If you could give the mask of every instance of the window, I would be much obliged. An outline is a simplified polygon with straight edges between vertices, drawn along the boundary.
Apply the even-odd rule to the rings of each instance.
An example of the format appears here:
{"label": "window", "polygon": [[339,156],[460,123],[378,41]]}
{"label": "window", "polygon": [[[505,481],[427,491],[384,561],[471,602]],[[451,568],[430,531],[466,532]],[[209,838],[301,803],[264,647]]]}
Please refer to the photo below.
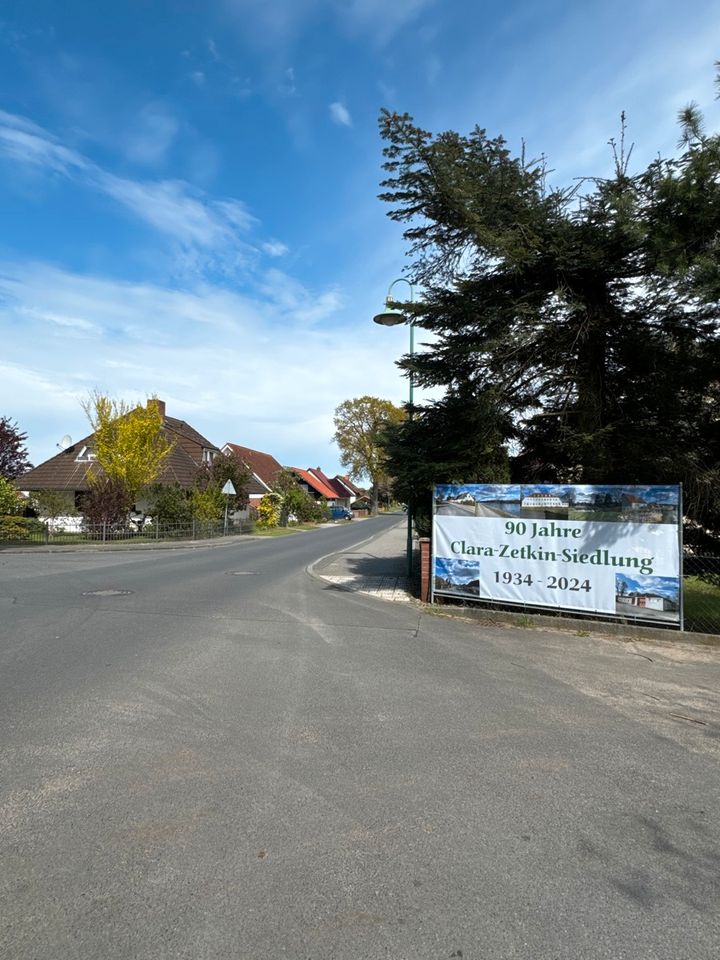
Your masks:
{"label": "window", "polygon": [[97,459],[96,454],[87,446],[83,446],[76,458],[76,462],[92,462]]}

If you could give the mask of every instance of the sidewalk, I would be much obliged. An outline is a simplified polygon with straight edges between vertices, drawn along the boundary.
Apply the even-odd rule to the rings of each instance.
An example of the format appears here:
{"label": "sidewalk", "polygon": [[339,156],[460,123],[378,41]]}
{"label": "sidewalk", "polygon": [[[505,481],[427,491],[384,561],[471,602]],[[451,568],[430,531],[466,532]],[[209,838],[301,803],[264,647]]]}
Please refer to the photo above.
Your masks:
{"label": "sidewalk", "polygon": [[[413,598],[412,584],[407,575],[407,523],[404,519],[387,531],[348,551],[335,553],[316,561],[310,568],[312,572],[328,582],[352,591],[364,593],[387,600],[408,602]],[[416,556],[414,567],[418,568]]]}

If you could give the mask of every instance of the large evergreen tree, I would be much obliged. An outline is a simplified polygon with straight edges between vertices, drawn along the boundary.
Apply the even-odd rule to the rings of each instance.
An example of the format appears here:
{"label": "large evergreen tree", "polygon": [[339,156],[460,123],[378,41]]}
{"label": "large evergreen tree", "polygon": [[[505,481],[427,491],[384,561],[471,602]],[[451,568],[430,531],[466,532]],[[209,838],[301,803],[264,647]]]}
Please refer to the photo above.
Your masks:
{"label": "large evergreen tree", "polygon": [[[623,135],[614,147],[615,167],[612,177],[584,179],[567,188],[550,188],[544,161],[513,155],[502,137],[491,138],[479,127],[466,137],[450,131],[434,136],[414,125],[411,117],[383,111],[380,118],[387,175],[380,198],[391,204],[390,217],[405,224],[413,261],[411,278],[424,288],[421,303],[407,306],[420,326],[436,334],[430,349],[400,362],[422,387],[446,387],[446,398],[420,414],[415,433],[424,431],[429,452],[445,428],[452,407],[470,435],[477,428],[471,406],[457,409],[458,395],[493,398],[485,414],[500,447],[512,441],[515,479],[578,482],[686,482],[697,517],[719,514],[714,496],[720,459],[718,298],[720,294],[720,137],[704,133],[697,109],[692,106],[681,114],[682,140],[677,157],[657,160],[640,173],[631,173]],[[436,480],[469,479],[483,470],[466,470],[460,426],[454,465],[449,450],[434,460]],[[404,467],[393,455],[390,469],[402,475]]]}

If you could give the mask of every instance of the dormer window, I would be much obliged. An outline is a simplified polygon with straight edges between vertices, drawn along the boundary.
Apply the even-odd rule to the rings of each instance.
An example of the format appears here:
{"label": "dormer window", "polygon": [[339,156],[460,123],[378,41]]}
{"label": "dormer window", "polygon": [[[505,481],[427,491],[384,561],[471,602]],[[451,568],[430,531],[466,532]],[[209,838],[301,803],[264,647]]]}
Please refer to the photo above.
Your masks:
{"label": "dormer window", "polygon": [[78,462],[91,462],[96,461],[97,457],[95,453],[87,446],[83,446],[75,459],[77,463]]}
{"label": "dormer window", "polygon": [[215,451],[211,450],[207,448],[203,448],[202,455],[202,462],[205,464],[210,464],[213,462],[215,455]]}

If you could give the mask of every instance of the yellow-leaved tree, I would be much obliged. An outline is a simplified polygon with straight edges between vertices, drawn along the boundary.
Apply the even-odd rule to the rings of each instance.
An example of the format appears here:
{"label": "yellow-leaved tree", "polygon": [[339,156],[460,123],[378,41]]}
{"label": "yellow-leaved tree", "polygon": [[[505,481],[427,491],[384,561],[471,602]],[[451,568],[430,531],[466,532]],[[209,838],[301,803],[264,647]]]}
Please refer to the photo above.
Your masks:
{"label": "yellow-leaved tree", "polygon": [[142,490],[157,480],[174,445],[163,431],[163,417],[157,404],[150,398],[146,406],[132,406],[121,400],[115,400],[95,390],[82,405],[94,431],[92,444],[95,462],[88,472],[88,479],[92,487],[109,482],[124,493],[130,505],[137,499]]}
{"label": "yellow-leaved tree", "polygon": [[362,397],[345,401],[336,408],[334,416],[335,432],[333,439],[338,445],[343,466],[348,467],[353,479],[369,478],[372,485],[372,514],[377,515],[379,486],[389,481],[386,454],[381,442],[385,430],[402,422],[406,417],[406,411],[387,400],[366,395]]}

